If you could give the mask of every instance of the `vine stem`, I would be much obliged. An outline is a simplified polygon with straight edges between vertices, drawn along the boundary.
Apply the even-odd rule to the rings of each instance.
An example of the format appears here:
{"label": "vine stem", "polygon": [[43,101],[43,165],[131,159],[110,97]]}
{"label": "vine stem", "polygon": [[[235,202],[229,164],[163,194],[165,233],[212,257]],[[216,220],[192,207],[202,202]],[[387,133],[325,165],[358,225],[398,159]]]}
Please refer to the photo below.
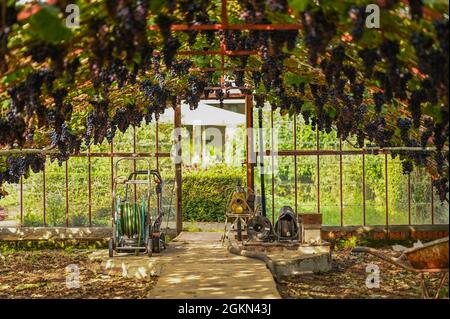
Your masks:
{"label": "vine stem", "polygon": [[56,154],[58,153],[57,150],[48,148],[50,149],[10,149],[0,150],[0,156],[4,155],[21,154],[44,154],[42,155],[51,154]]}

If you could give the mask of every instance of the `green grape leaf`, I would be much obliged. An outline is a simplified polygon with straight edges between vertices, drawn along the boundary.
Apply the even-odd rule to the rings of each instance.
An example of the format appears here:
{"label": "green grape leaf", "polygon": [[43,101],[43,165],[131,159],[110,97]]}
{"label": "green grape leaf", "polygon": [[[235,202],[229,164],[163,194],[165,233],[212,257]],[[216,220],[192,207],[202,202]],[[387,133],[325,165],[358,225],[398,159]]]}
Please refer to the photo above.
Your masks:
{"label": "green grape leaf", "polygon": [[46,42],[53,43],[57,43],[63,41],[68,40],[72,37],[72,33],[70,29],[65,26],[63,22],[58,15],[59,15],[60,11],[59,9],[53,6],[43,6],[41,10],[40,10],[29,18],[29,22],[31,27],[31,32],[33,33],[42,40]]}
{"label": "green grape leaf", "polygon": [[288,3],[291,8],[297,11],[302,12],[306,9],[307,6],[310,2],[310,0],[289,0]]}

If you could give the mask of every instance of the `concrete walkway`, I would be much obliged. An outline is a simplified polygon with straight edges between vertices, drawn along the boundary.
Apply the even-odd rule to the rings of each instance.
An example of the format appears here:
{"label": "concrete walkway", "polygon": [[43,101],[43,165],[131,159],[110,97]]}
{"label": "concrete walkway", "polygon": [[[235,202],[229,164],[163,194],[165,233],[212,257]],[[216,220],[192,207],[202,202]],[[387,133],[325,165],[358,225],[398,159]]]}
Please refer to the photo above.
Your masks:
{"label": "concrete walkway", "polygon": [[231,254],[221,245],[220,240],[221,233],[213,232],[207,233],[182,233],[170,244],[171,248],[167,255],[162,254],[164,261],[158,281],[151,293],[151,298],[175,298],[179,299],[206,298],[280,298],[273,277],[264,262]]}
{"label": "concrete walkway", "polygon": [[139,278],[144,281],[151,276],[158,276],[157,283],[150,293],[148,298],[187,299],[202,298],[206,299],[219,298],[280,298],[277,288],[271,273],[266,267],[265,263],[261,261],[231,254],[221,244],[220,240],[222,233],[216,232],[189,232],[181,234],[169,244],[168,248],[159,254],[154,254],[150,258],[145,255],[121,254],[110,259],[106,250],[95,251],[89,258],[101,260],[103,271],[110,275]]}

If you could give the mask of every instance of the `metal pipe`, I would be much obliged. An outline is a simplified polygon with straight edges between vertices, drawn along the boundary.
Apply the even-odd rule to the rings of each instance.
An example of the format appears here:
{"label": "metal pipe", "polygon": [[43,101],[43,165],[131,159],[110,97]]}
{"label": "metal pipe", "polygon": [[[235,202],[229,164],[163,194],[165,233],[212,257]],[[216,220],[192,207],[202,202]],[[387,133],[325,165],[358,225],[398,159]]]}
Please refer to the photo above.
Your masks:
{"label": "metal pipe", "polygon": [[46,180],[45,169],[45,165],[43,171],[43,220],[44,226],[47,226],[46,217]]}
{"label": "metal pipe", "polygon": [[113,195],[112,197],[111,206],[111,224],[114,225],[115,205],[114,195],[115,193],[114,176],[114,147],[113,140],[110,145],[110,160],[111,180],[111,191]]}
{"label": "metal pipe", "polygon": [[339,173],[340,197],[340,223],[342,227],[343,225],[343,175],[342,177],[343,173],[342,152],[342,140],[340,137],[339,142],[339,149],[341,153],[339,155]]}
{"label": "metal pipe", "polygon": [[275,183],[274,164],[274,137],[273,133],[274,127],[274,122],[273,118],[274,112],[272,108],[271,113],[271,167],[271,183],[272,197],[271,195],[272,203],[272,225],[275,225]]}
{"label": "metal pipe", "polygon": [[319,156],[320,149],[320,145],[319,132],[317,128],[316,129],[316,134],[317,158],[316,168],[317,180],[317,208],[319,215],[320,213],[320,154]]}
{"label": "metal pipe", "polygon": [[21,176],[20,179],[20,225],[23,226],[23,176]]}
{"label": "metal pipe", "polygon": [[[295,193],[294,197],[295,205],[295,211],[298,215],[298,181],[297,162],[297,155],[294,155],[294,189]],[[294,114],[294,120],[293,124],[294,128],[294,132],[293,136],[294,140],[294,149],[296,152],[297,148],[297,114]]]}
{"label": "metal pipe", "polygon": [[69,194],[68,175],[68,160],[69,162],[68,158],[65,162],[65,202],[66,208],[65,213],[66,227],[69,227]]}
{"label": "metal pipe", "polygon": [[254,163],[255,161],[253,157],[254,155],[253,140],[254,142],[253,129],[253,95],[247,95],[245,100],[246,118],[246,151],[246,171],[247,187],[255,194],[254,179]]}
{"label": "metal pipe", "polygon": [[385,210],[386,228],[387,230],[386,237],[389,238],[389,204],[388,185],[388,158],[386,153],[385,155]]}
{"label": "metal pipe", "polygon": [[363,203],[363,224],[365,227],[366,223],[366,181],[365,162],[365,155],[363,152],[362,157],[362,185]]}
{"label": "metal pipe", "polygon": [[[178,235],[182,230],[182,164],[180,159],[175,165],[176,190],[177,197],[176,218],[176,231]],[[174,114],[174,121],[175,129],[181,130],[181,105],[178,99]],[[179,130],[174,142],[176,142],[180,144],[179,150],[179,154],[175,154],[181,157],[182,156],[181,139],[181,133]]]}
{"label": "metal pipe", "polygon": [[407,184],[408,190],[408,224],[411,225],[411,175],[409,172],[408,177],[408,186]]}
{"label": "metal pipe", "polygon": [[434,224],[435,222],[435,217],[434,199],[434,190],[433,181],[432,177],[430,178],[431,184],[431,224]]}
{"label": "metal pipe", "polygon": [[264,151],[263,128],[262,130],[263,124],[263,113],[262,106],[258,108],[258,121],[259,151],[259,161],[260,173],[261,193],[262,215],[262,216],[266,217],[266,203],[265,190],[264,169]]}
{"label": "metal pipe", "polygon": [[92,187],[91,182],[92,184],[91,173],[91,165],[90,146],[88,148],[88,214],[89,226],[92,227]]}

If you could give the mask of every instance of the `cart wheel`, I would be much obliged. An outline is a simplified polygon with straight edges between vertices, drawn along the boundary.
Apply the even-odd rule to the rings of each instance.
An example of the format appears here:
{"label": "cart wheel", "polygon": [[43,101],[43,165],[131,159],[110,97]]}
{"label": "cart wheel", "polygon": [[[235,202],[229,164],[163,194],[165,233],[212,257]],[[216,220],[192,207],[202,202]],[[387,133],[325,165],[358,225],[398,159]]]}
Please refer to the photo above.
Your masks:
{"label": "cart wheel", "polygon": [[108,247],[109,253],[109,257],[113,257],[114,253],[114,239],[110,238],[109,240]]}
{"label": "cart wheel", "polygon": [[166,234],[162,233],[161,234],[160,240],[161,246],[162,249],[166,249],[166,246],[165,235]]}
{"label": "cart wheel", "polygon": [[152,244],[153,246],[153,243],[151,239],[148,239],[146,247],[147,251],[146,250],[148,257],[151,257],[152,255],[153,250],[151,249],[153,249]]}
{"label": "cart wheel", "polygon": [[160,251],[160,236],[156,236],[152,238],[153,246],[153,251],[157,253],[161,252]]}

